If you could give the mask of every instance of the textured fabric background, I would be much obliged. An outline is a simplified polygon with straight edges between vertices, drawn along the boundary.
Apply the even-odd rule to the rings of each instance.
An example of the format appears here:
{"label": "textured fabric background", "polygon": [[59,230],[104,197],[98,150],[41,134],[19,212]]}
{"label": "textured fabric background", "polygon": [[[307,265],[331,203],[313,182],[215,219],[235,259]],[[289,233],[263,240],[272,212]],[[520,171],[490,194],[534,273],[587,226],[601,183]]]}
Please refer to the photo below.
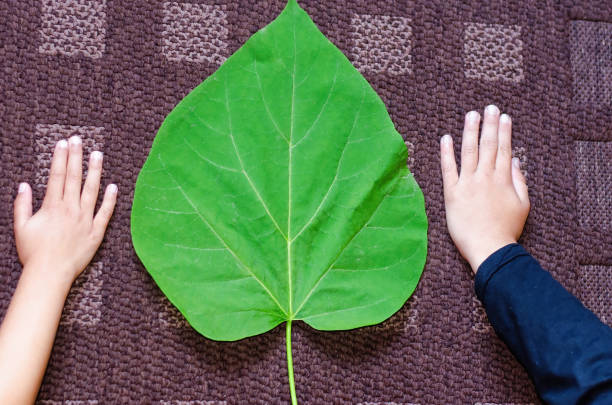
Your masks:
{"label": "textured fabric background", "polygon": [[[556,277],[608,323],[612,324],[612,8],[608,0],[506,1],[410,0],[385,1],[301,0],[303,6],[323,32],[354,62],[382,97],[411,154],[409,164],[425,194],[430,223],[428,260],[420,285],[405,307],[382,325],[345,332],[319,332],[299,323],[294,326],[294,357],[298,395],[302,403],[423,404],[539,404],[527,376],[489,326],[486,315],[473,294],[473,279],[446,232],[439,164],[438,140],[443,133],[460,134],[464,112],[495,103],[514,118],[514,150],[526,169],[533,206],[522,242]],[[0,112],[1,158],[0,315],[5,312],[21,271],[11,230],[12,203],[19,180],[33,183],[36,201],[40,204],[54,141],[75,134],[82,135],[87,153],[97,147],[105,152],[104,182],[118,182],[120,199],[102,247],[69,296],[39,398],[39,404],[277,404],[289,402],[282,326],[266,334],[234,343],[211,342],[194,332],[164,297],[137,259],[130,241],[129,218],[134,184],[159,125],[177,102],[209,75],[257,29],[272,21],[284,6],[284,0],[197,0],[174,2],[147,0],[1,0],[0,5]]]}

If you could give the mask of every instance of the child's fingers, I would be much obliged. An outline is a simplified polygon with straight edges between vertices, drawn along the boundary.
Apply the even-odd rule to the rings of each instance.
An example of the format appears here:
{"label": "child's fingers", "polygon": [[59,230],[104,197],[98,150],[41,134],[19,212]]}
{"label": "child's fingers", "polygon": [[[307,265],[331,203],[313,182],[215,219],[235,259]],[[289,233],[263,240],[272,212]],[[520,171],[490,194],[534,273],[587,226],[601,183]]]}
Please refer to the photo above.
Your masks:
{"label": "child's fingers", "polygon": [[53,155],[46,192],[43,203],[45,204],[62,199],[66,174],[66,169],[68,150],[66,140],[60,140],[56,145]]}
{"label": "child's fingers", "polygon": [[486,106],[483,122],[479,154],[478,169],[490,170],[494,167],[495,163],[498,144],[499,109],[493,105]]}
{"label": "child's fingers", "polygon": [[514,187],[517,194],[522,203],[529,205],[528,189],[526,184],[526,180],[520,168],[520,162],[518,158],[512,158],[512,178]]}
{"label": "child's fingers", "polygon": [[444,135],[441,140],[441,167],[444,186],[445,192],[449,187],[453,186],[457,183],[458,177],[455,156],[453,146],[452,137],[449,135]]}
{"label": "child's fingers", "polygon": [[84,210],[84,214],[89,217],[93,216],[93,214],[98,196],[99,191],[103,157],[102,152],[98,151],[93,151],[90,156],[88,168],[88,172],[83,189],[81,197],[81,209]]}
{"label": "child's fingers", "polygon": [[32,215],[32,194],[30,186],[26,183],[20,183],[18,189],[18,193],[15,199],[14,204],[14,226],[16,235],[23,226]]}
{"label": "child's fingers", "polygon": [[93,225],[94,232],[99,238],[101,240],[103,236],[109,221],[112,215],[116,203],[117,195],[117,186],[114,184],[110,184],[106,189],[102,204],[100,208],[94,218]]}
{"label": "child's fingers", "polygon": [[502,114],[500,118],[498,138],[498,148],[495,166],[497,171],[498,169],[502,175],[510,179],[511,173],[511,161],[512,157],[511,134],[511,118],[506,114]]}
{"label": "child's fingers", "polygon": [[466,114],[461,147],[461,174],[464,175],[470,174],[474,172],[477,166],[478,160],[478,132],[480,120],[480,116],[478,112],[475,111],[471,111]]}
{"label": "child's fingers", "polygon": [[69,202],[78,203],[80,198],[82,177],[82,143],[81,138],[77,136],[72,136],[69,141],[69,154],[67,166],[66,182],[64,188],[64,199]]}

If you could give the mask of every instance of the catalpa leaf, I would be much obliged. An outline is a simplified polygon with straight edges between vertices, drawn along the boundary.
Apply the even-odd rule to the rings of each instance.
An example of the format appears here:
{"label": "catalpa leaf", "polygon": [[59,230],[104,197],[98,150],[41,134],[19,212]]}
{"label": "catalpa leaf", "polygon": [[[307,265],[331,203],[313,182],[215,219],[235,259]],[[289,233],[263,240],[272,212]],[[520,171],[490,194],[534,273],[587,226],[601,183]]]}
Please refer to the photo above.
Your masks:
{"label": "catalpa leaf", "polygon": [[235,340],[263,333],[286,321],[289,340],[291,321],[301,320],[320,330],[342,330],[380,323],[401,308],[416,287],[426,258],[427,224],[422,193],[406,165],[407,150],[378,95],[348,60],[320,31],[294,0],[290,0],[278,18],[254,35],[216,71],[178,104],[161,126],[137,181],[132,210],[132,237],[137,254],[160,288],[198,332],[214,340]]}

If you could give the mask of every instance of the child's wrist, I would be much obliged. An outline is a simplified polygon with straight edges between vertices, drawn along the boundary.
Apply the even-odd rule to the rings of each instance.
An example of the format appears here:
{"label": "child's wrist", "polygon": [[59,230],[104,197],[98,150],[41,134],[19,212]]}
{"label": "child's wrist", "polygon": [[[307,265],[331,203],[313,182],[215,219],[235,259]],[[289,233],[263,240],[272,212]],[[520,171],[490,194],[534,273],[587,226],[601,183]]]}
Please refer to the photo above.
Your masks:
{"label": "child's wrist", "polygon": [[509,244],[518,242],[514,238],[509,237],[505,238],[501,238],[497,240],[490,240],[485,243],[481,244],[478,249],[476,249],[466,258],[470,265],[474,274],[476,274],[481,264],[492,254],[501,248]]}
{"label": "child's wrist", "polygon": [[74,277],[70,269],[64,268],[65,266],[58,265],[51,262],[32,262],[24,265],[23,267],[21,279],[28,284],[34,283],[43,285],[50,289],[61,292],[63,291],[68,292],[74,281]]}

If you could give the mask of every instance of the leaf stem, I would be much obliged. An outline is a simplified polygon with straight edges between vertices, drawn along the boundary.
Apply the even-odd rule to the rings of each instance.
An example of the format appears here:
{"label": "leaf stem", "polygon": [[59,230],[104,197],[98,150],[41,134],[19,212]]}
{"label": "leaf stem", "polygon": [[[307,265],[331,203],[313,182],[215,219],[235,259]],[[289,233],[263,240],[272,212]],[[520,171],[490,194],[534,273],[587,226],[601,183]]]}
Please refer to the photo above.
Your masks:
{"label": "leaf stem", "polygon": [[286,324],[286,339],[287,361],[288,374],[290,389],[292,405],[297,405],[297,400],[294,380],[293,365],[291,346],[291,320],[288,320]]}

